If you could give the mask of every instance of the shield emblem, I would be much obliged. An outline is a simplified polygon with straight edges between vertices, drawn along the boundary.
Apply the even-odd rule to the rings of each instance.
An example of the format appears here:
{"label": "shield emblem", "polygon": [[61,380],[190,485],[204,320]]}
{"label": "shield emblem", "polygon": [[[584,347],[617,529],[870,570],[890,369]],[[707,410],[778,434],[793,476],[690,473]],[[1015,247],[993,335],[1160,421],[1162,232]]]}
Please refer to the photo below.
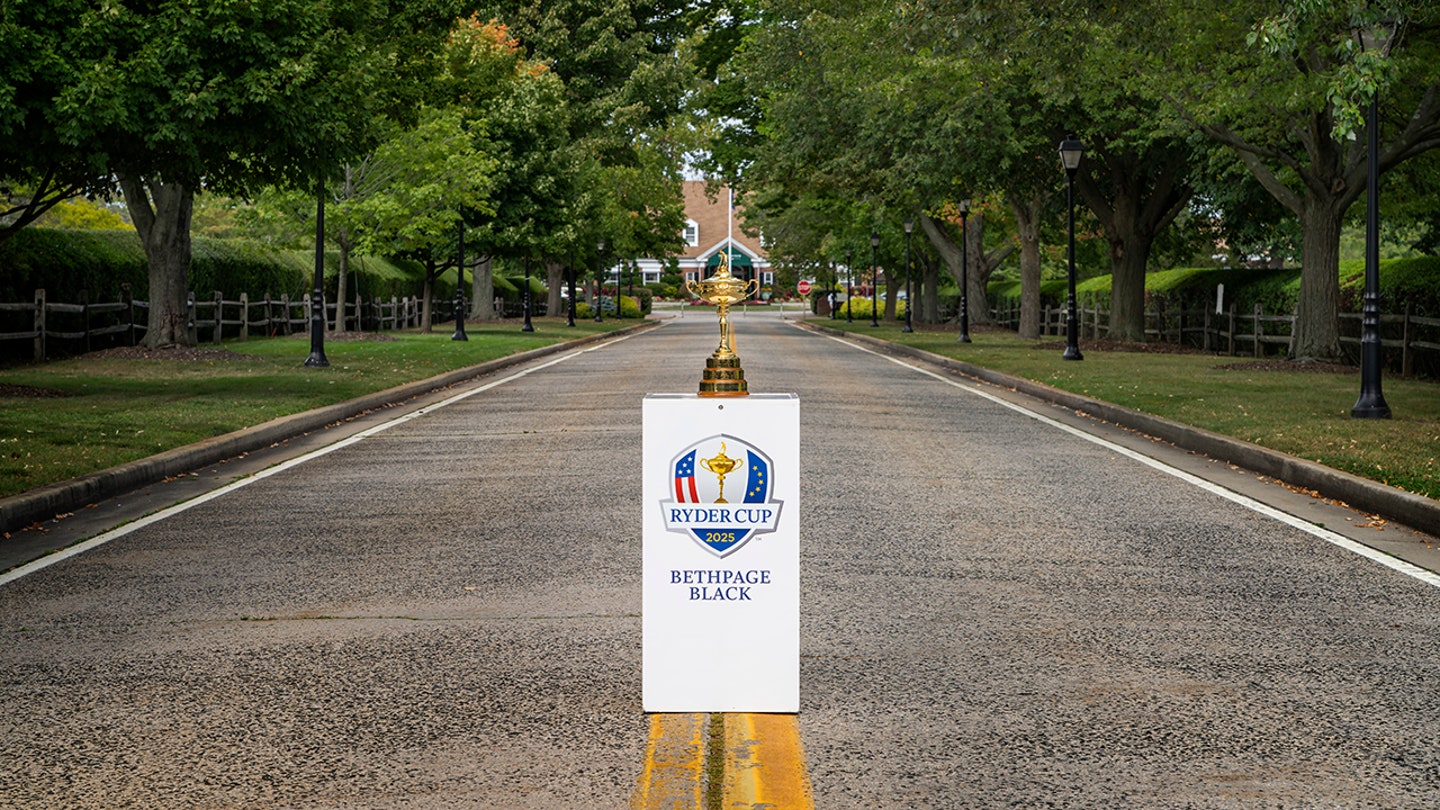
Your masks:
{"label": "shield emblem", "polygon": [[756,536],[777,530],[782,503],[771,499],[773,467],[770,457],[757,447],[731,434],[720,434],[699,441],[681,450],[671,461],[669,471],[673,484],[673,498],[661,502],[667,530],[688,535],[709,552],[721,557],[734,553]]}

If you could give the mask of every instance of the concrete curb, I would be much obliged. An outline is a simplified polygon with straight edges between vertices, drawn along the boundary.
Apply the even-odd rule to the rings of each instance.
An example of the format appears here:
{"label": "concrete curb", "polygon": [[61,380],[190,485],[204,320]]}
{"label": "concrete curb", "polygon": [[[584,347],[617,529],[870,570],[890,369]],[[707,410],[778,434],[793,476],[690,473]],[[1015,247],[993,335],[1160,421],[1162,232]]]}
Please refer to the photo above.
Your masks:
{"label": "concrete curb", "polygon": [[888,341],[798,321],[803,328],[849,339],[888,355],[917,360],[1000,387],[1007,388],[1092,417],[1108,421],[1193,451],[1343,502],[1355,508],[1430,534],[1440,533],[1440,502],[1270,449],[1124,407],[1070,393],[1046,385]]}
{"label": "concrete curb", "polygon": [[518,364],[659,326],[659,321],[646,321],[631,327],[538,348],[314,410],[294,414],[79,477],[0,499],[0,532],[14,532],[33,523],[73,511],[84,506],[216,462],[258,450],[284,440],[340,422]]}

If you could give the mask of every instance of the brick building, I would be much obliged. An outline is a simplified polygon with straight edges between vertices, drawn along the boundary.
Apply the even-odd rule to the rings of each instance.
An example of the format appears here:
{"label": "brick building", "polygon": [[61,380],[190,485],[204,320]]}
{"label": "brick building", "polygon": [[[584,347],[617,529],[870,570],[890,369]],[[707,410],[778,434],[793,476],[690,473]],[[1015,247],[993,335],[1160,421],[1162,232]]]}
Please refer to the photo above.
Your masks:
{"label": "brick building", "polygon": [[[773,283],[773,273],[760,239],[743,232],[740,211],[735,210],[733,222],[729,218],[729,188],[720,186],[713,198],[707,196],[705,181],[686,181],[683,188],[686,219],[684,234],[685,249],[677,258],[681,274],[688,280],[703,278],[713,268],[718,265],[720,254],[730,250],[732,273],[743,278],[759,278],[762,287]],[[666,264],[664,259],[640,258],[637,263],[646,283],[659,281]]]}

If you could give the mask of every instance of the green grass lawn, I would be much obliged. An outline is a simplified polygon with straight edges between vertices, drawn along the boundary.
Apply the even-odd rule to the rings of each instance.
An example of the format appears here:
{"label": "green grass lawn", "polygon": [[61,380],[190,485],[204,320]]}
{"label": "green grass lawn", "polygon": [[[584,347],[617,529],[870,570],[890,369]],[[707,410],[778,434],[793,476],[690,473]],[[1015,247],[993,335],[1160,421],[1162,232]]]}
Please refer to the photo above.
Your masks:
{"label": "green grass lawn", "polygon": [[524,334],[511,322],[469,325],[467,341],[451,341],[452,329],[438,327],[434,334],[384,333],[390,340],[325,341],[328,368],[303,368],[309,353],[309,338],[297,337],[228,342],[224,347],[244,358],[209,361],[115,359],[96,354],[0,371],[0,383],[42,389],[66,396],[0,396],[0,498],[288,415],[320,407],[542,346],[633,325],[636,321],[579,322],[571,329],[558,319],[535,319],[536,331]]}
{"label": "green grass lawn", "polygon": [[1105,351],[1081,341],[1083,361],[1062,361],[1063,337],[1022,340],[1011,331],[972,329],[972,344],[959,344],[955,327],[902,333],[898,322],[872,327],[867,322],[822,319],[817,324],[886,339],[1223,434],[1438,499],[1440,493],[1440,383],[1385,375],[1382,389],[1394,416],[1389,420],[1357,420],[1348,415],[1359,393],[1359,369],[1341,373],[1273,369],[1275,363],[1260,365],[1252,358],[1209,354]]}
{"label": "green grass lawn", "polygon": [[[118,359],[90,356],[0,371],[0,383],[53,390],[68,397],[0,397],[0,497],[98,470],[237,429],[545,345],[634,323],[581,321],[571,330],[559,319],[538,319],[535,333],[521,333],[513,323],[472,325],[469,342],[451,342],[448,328],[429,335],[398,333],[389,341],[326,341],[329,369],[303,368],[309,340],[291,337],[230,343],[225,348],[252,358],[210,362]],[[866,320],[849,325],[849,330],[895,341],[1221,433],[1440,499],[1440,383],[1385,377],[1384,392],[1395,418],[1376,421],[1351,419],[1348,413],[1358,394],[1359,374],[1279,371],[1253,366],[1253,360],[1210,355],[1105,351],[1083,344],[1085,360],[1075,363],[1061,361],[1056,337],[1026,342],[1007,331],[972,330],[973,344],[956,344],[954,328],[902,334],[897,323],[871,328]],[[846,329],[845,321],[822,320],[823,325]]]}

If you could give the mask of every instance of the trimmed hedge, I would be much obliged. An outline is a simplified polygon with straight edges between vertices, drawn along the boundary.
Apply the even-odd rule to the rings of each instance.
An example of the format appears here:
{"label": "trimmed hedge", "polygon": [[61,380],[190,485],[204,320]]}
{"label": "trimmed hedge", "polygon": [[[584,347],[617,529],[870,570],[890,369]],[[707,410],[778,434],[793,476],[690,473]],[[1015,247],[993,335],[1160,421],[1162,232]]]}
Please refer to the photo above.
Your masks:
{"label": "trimmed hedge", "polygon": [[[1440,317],[1440,256],[1421,257],[1381,261],[1379,279],[1380,307],[1382,312],[1400,313],[1408,302],[1417,317]],[[1364,285],[1364,260],[1341,262],[1341,305],[1343,310],[1360,311]],[[1296,289],[1298,295],[1298,279]]]}
{"label": "trimmed hedge", "polygon": [[[133,231],[73,231],[25,227],[0,246],[0,300],[12,302],[30,301],[36,289],[45,288],[51,301],[75,302],[87,291],[92,301],[119,300],[122,283],[130,285],[133,298],[148,299],[148,267],[138,235]],[[244,292],[253,296],[289,294],[293,298],[305,296],[311,288],[314,266],[314,251],[276,251],[252,240],[193,238],[189,285],[199,298],[218,290],[232,296]],[[423,269],[415,262],[392,261],[366,256],[351,256],[352,281],[366,298],[417,295],[422,288]],[[339,263],[339,252],[330,251],[324,256],[328,290],[333,294]],[[453,295],[454,276],[452,271],[448,288]]]}
{"label": "trimmed hedge", "polygon": [[119,300],[121,284],[130,284],[134,295],[139,298],[148,287],[146,262],[138,236],[134,231],[66,231],[32,228],[22,228],[0,246],[0,301],[21,302],[33,300],[35,290],[43,288],[51,301],[78,302],[83,291],[87,291],[92,301]]}
{"label": "trimmed hedge", "polygon": [[[1234,303],[1240,311],[1249,310],[1258,302],[1267,312],[1294,312],[1299,296],[1300,272],[1298,268],[1260,269],[1222,268],[1181,268],[1149,273],[1146,277],[1146,303],[1148,308],[1162,302],[1167,309],[1193,309],[1214,307],[1217,285],[1225,285],[1225,305]],[[1440,257],[1385,260],[1380,263],[1380,304],[1383,312],[1400,312],[1408,302],[1417,316],[1440,317]],[[1363,260],[1353,260],[1340,263],[1341,311],[1359,312],[1364,282]],[[1111,275],[1082,280],[1077,285],[1077,301],[1082,307],[1110,307]],[[1054,307],[1063,305],[1067,292],[1066,279],[1050,279],[1041,283],[1042,304]],[[988,292],[992,303],[1019,302],[1020,282],[1010,280],[991,283]]]}

